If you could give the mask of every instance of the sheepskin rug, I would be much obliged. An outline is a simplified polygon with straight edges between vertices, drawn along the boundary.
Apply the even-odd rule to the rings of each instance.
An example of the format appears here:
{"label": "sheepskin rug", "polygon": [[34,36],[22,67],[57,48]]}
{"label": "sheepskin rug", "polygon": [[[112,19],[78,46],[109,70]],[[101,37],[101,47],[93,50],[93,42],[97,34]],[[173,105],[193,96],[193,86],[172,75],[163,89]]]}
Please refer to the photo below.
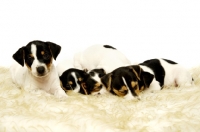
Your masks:
{"label": "sheepskin rug", "polygon": [[4,67],[0,67],[0,131],[3,132],[119,132],[130,132],[134,131],[145,132],[170,132],[174,131],[191,132],[200,131],[200,66],[190,69],[192,75],[195,80],[195,86],[191,87],[181,87],[177,88],[171,87],[152,93],[144,93],[141,95],[142,99],[140,101],[136,100],[128,101],[116,96],[108,94],[99,96],[83,95],[73,93],[69,93],[69,97],[67,99],[61,100],[41,90],[29,92],[17,87],[16,85],[12,83],[8,68]]}

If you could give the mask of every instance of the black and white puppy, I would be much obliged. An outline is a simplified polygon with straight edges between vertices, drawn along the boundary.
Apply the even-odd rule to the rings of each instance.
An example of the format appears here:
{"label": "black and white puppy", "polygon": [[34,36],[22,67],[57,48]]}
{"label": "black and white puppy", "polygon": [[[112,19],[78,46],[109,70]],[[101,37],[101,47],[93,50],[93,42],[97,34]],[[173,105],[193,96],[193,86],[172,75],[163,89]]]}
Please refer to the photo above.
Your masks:
{"label": "black and white puppy", "polygon": [[105,70],[101,68],[97,69],[94,69],[90,71],[88,71],[88,72],[90,76],[87,80],[86,83],[85,87],[88,91],[89,94],[94,95],[101,95],[107,93],[106,87],[103,84],[101,80],[101,79],[105,74],[106,76]]}
{"label": "black and white puppy", "polygon": [[106,73],[112,72],[115,69],[121,66],[123,66],[130,65],[131,63],[124,54],[115,48],[111,46],[107,45],[103,45],[98,44],[94,45],[93,45],[82,51],[75,54],[74,57],[74,67],[80,69],[88,69],[88,71],[90,71],[94,69],[98,69],[100,68],[104,69]]}
{"label": "black and white puppy", "polygon": [[20,48],[13,54],[14,63],[11,65],[10,70],[12,79],[14,83],[21,87],[25,89],[32,90],[41,89],[58,97],[67,97],[65,91],[61,88],[58,74],[55,68],[53,63],[53,59],[57,60],[56,59],[61,50],[61,46],[51,42],[44,42],[42,41],[36,40],[28,43],[27,45]]}
{"label": "black and white puppy", "polygon": [[104,85],[109,92],[120,97],[122,97],[129,100],[137,98],[138,99],[140,99],[140,91],[141,93],[144,89],[148,88],[154,77],[155,76],[151,74],[142,70],[139,65],[129,65],[131,66],[120,67],[107,74],[101,78],[101,80]]}
{"label": "black and white puppy", "polygon": [[194,84],[193,78],[187,69],[175,62],[170,60],[164,59],[149,59],[151,60],[147,60],[142,63],[139,64],[141,68],[145,71],[150,73],[154,75],[155,78],[153,80],[150,86],[147,90],[161,90],[163,87],[168,86],[190,86]]}
{"label": "black and white puppy", "polygon": [[62,87],[66,92],[71,91],[87,95],[89,94],[86,85],[85,87],[86,83],[86,79],[87,81],[89,77],[89,75],[86,71],[77,69],[75,68],[70,68],[68,69],[61,74],[60,79],[62,86]]}

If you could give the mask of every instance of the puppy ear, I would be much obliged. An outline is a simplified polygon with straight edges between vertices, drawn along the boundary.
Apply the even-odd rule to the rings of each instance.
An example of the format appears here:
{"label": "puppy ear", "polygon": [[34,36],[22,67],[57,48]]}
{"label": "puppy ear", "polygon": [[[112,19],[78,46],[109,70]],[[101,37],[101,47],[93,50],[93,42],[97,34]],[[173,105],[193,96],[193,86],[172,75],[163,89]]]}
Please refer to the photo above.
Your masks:
{"label": "puppy ear", "polygon": [[138,80],[140,80],[140,78],[142,70],[140,66],[138,65],[131,65],[133,66],[129,66],[130,70],[135,74]]}
{"label": "puppy ear", "polygon": [[54,43],[50,42],[46,42],[48,45],[52,55],[55,61],[57,57],[61,50],[61,46],[58,45]]}
{"label": "puppy ear", "polygon": [[148,72],[143,72],[142,71],[141,76],[143,79],[145,87],[147,87],[148,88],[152,81],[154,77],[154,75]]}
{"label": "puppy ear", "polygon": [[100,72],[99,76],[102,77],[105,75],[106,75],[106,73],[104,69],[102,68],[98,70],[100,70]]}
{"label": "puppy ear", "polygon": [[19,48],[17,52],[12,55],[14,56],[12,56],[14,60],[18,62],[21,66],[24,66],[24,46],[20,48]]}
{"label": "puppy ear", "polygon": [[113,73],[108,73],[110,74],[107,74],[102,77],[101,76],[101,81],[107,89],[109,92],[111,90],[110,86],[111,88],[112,74]]}

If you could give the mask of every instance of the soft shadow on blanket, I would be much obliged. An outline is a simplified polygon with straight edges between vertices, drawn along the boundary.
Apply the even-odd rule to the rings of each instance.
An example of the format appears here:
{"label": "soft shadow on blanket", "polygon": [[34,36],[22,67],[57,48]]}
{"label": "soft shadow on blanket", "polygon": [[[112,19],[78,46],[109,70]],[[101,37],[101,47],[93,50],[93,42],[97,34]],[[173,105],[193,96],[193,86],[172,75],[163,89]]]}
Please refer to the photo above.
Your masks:
{"label": "soft shadow on blanket", "polygon": [[191,87],[182,87],[176,88],[172,87],[163,89],[162,91],[146,94],[141,94],[142,100],[128,101],[110,94],[99,96],[89,96],[71,93],[69,93],[69,97],[64,100],[60,100],[49,94],[41,90],[35,91],[25,91],[12,83],[8,68],[0,67],[0,131],[13,132],[53,132],[103,132],[109,131],[110,132],[142,131],[148,131],[150,132],[155,131],[159,132],[180,131],[199,131],[200,129],[200,66],[190,70],[195,80],[195,86]]}

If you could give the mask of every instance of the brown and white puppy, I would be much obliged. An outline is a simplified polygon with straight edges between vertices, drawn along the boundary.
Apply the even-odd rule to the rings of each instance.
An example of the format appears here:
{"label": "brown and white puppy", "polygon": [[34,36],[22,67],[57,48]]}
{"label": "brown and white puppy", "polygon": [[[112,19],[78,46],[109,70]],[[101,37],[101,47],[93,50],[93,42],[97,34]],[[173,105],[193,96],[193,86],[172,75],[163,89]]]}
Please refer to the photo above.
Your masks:
{"label": "brown and white puppy", "polygon": [[31,90],[41,89],[58,97],[67,97],[65,91],[61,88],[58,73],[57,73],[53,63],[53,59],[57,60],[56,59],[61,50],[61,46],[51,42],[45,42],[37,40],[28,43],[27,45],[20,48],[13,54],[14,63],[11,65],[10,69],[12,80],[13,82],[22,88],[26,89]]}
{"label": "brown and white puppy", "polygon": [[100,79],[109,92],[120,97],[122,97],[129,100],[132,99],[136,98],[140,99],[140,92],[147,88],[148,88],[154,77],[155,76],[151,74],[142,70],[139,65],[132,65],[130,66],[120,67],[107,74]]}

